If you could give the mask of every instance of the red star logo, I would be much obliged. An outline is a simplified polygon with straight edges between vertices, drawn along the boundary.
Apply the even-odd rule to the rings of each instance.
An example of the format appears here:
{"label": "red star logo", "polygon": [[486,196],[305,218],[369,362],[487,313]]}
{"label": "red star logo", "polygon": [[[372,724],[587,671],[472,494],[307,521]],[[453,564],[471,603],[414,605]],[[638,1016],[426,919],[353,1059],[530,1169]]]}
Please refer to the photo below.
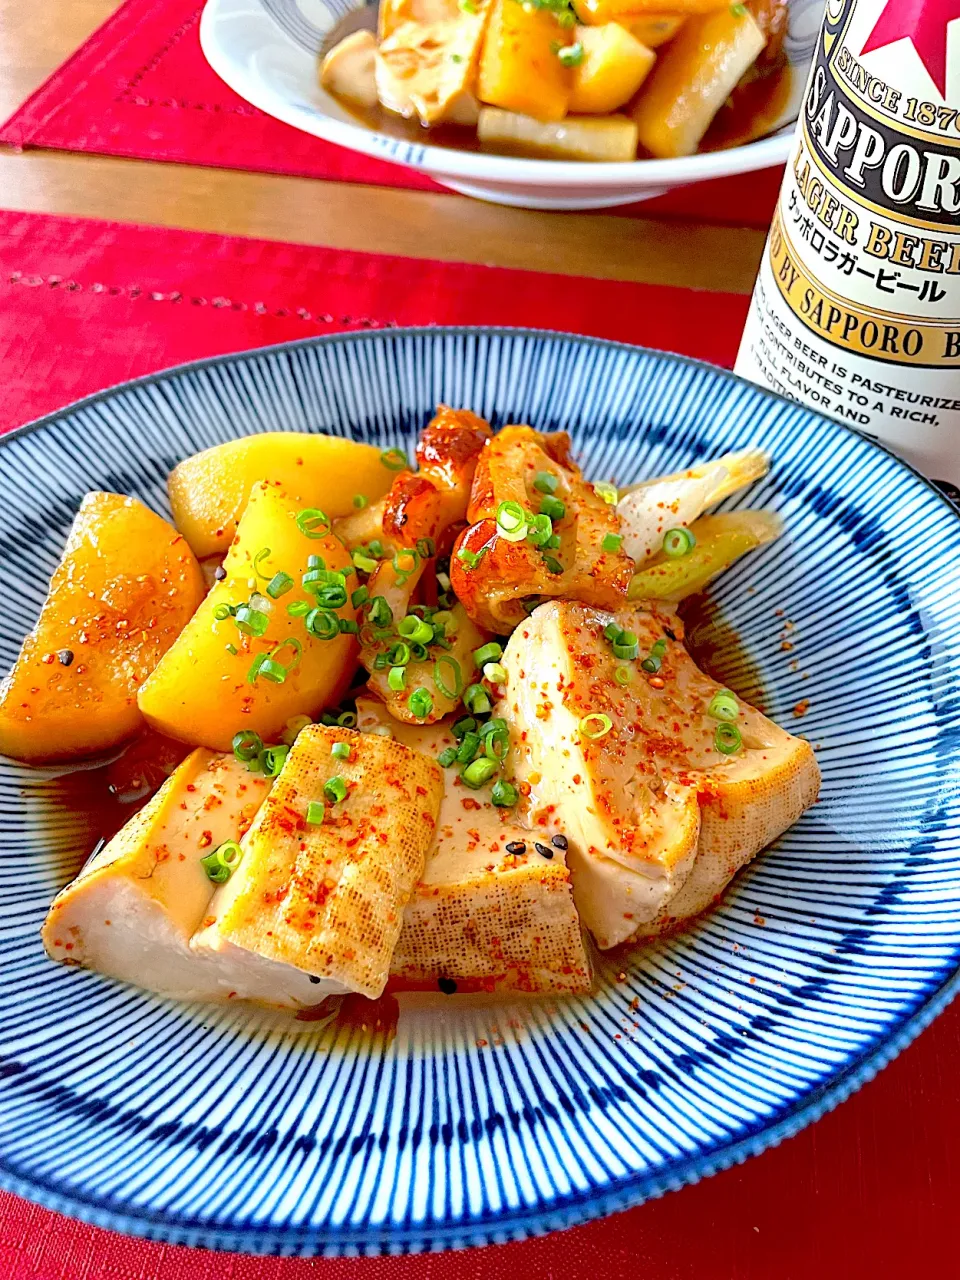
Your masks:
{"label": "red star logo", "polygon": [[861,55],[884,47],[903,39],[910,39],[917,53],[942,96],[945,97],[946,78],[947,24],[960,16],[960,0],[887,0],[885,7],[861,51]]}

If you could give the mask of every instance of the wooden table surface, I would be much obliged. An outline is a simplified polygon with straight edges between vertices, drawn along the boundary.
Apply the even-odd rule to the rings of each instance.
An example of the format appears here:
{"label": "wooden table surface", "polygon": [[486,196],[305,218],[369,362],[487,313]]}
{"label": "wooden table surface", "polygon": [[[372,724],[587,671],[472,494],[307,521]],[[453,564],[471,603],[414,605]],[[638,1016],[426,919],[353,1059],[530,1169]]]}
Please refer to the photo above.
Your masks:
{"label": "wooden table surface", "polygon": [[[600,214],[560,214],[510,209],[455,196],[200,167],[44,151],[17,153],[0,146],[0,205],[6,209],[115,219],[418,257],[425,257],[743,293],[750,293],[765,236],[755,229]],[[0,120],[4,119],[118,7],[121,0],[0,0]]]}

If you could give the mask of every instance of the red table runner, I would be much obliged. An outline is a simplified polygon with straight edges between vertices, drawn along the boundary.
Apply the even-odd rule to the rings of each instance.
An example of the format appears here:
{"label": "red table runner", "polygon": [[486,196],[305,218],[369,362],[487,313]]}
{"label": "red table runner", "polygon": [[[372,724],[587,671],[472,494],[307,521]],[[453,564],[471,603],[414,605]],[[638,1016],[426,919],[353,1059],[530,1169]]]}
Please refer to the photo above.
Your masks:
{"label": "red table runner", "polygon": [[[430,179],[412,170],[356,154],[300,132],[260,112],[233,93],[208,66],[201,53],[198,36],[201,0],[129,0],[0,129],[0,141],[19,147],[42,147],[427,190],[440,190]],[[766,228],[772,216],[782,170],[775,169],[697,184],[618,211]]]}
{"label": "red table runner", "polygon": [[[960,1191],[960,1091],[956,1085],[960,1046],[960,1006],[953,1007],[880,1077],[835,1112],[775,1150],[699,1184],[624,1214],[543,1239],[443,1256],[360,1260],[276,1260],[223,1255],[126,1239],[47,1212],[9,1195],[0,1195],[0,1277],[4,1280],[514,1280],[785,1280],[864,1280],[957,1274],[954,1227]],[[748,302],[739,297],[354,254],[184,232],[0,213],[0,425],[9,427],[123,378],[195,357],[339,329],[392,323],[483,322],[548,325],[663,345],[730,363]]]}

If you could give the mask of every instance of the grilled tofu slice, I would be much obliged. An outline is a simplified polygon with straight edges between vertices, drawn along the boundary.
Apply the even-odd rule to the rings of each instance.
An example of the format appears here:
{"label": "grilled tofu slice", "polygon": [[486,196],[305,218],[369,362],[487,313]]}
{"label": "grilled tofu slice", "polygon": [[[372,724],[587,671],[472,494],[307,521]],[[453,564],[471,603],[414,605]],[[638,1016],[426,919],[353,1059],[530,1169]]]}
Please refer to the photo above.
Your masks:
{"label": "grilled tofu slice", "polygon": [[[731,756],[720,753],[715,741],[717,723],[706,710],[721,687],[699,670],[682,646],[682,622],[664,609],[623,610],[615,614],[571,602],[554,602],[539,607],[513,634],[502,659],[509,676],[504,696],[496,711],[510,723],[512,754],[517,780],[529,787],[527,822],[567,834],[575,901],[581,917],[603,948],[670,927],[680,907],[686,917],[710,906],[737,870],[786,829],[816,800],[820,776],[810,744],[785,732],[753,708],[740,701],[738,723],[743,746]],[[638,660],[617,660],[603,630],[613,623],[639,637]],[[664,646],[661,666],[653,676],[639,665],[658,642]],[[595,739],[588,736],[605,728],[604,720],[584,721],[587,716],[609,717],[610,729]],[[620,666],[630,672],[629,683],[619,684],[613,674]]]}
{"label": "grilled tofu slice", "polygon": [[250,772],[233,757],[198,748],[190,754],[157,793],[85,867],[77,878],[55,898],[42,930],[43,943],[52,959],[93,969],[166,995],[187,999],[224,999],[232,988],[230,975],[200,961],[188,944],[207,911],[215,889],[199,860],[226,841],[240,839],[271,787],[268,779]]}
{"label": "grilled tofu slice", "polygon": [[[475,91],[480,54],[491,8],[491,0],[475,0],[469,13],[452,2],[448,16],[391,22],[389,34],[381,38],[375,66],[377,92],[381,103],[386,109],[408,118],[418,117],[425,127],[443,123],[475,125],[480,114]],[[437,13],[446,12],[438,4]]]}
{"label": "grilled tofu slice", "polygon": [[[389,738],[315,725],[301,730],[268,797],[243,842],[244,856],[237,870],[218,892],[192,947],[199,953],[227,961],[237,974],[236,995],[261,1000],[268,991],[271,1003],[293,1007],[316,1003],[322,995],[355,992],[374,998],[383,992],[400,929],[403,909],[423,868],[425,856],[435,832],[442,792],[442,772],[432,759]],[[344,801],[327,805],[323,822],[307,822],[310,802],[324,803],[325,782],[340,776],[348,789]],[[352,751],[349,760],[332,756],[332,746],[345,741]]]}
{"label": "grilled tofu slice", "polygon": [[[391,978],[400,986],[435,987],[439,979],[455,980],[461,990],[573,993],[590,990],[591,968],[573,898],[564,851],[550,844],[549,837],[519,827],[512,810],[499,809],[490,802],[489,788],[473,792],[459,781],[459,765],[444,769],[444,791],[435,838],[427,855],[426,864],[403,914],[403,925],[391,967]],[[447,725],[398,725],[376,702],[364,700],[357,704],[361,726],[389,725],[397,739],[433,756],[456,743]]]}

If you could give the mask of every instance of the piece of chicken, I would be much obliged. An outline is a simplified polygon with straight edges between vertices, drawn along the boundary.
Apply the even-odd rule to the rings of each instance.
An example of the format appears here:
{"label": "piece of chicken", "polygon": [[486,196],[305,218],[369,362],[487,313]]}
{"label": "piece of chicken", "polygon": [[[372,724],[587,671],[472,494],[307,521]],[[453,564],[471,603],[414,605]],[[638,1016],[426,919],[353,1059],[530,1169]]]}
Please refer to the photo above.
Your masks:
{"label": "piece of chicken", "polygon": [[451,0],[448,5],[436,4],[437,11],[445,15],[427,21],[415,19],[389,22],[389,34],[382,35],[375,59],[376,86],[381,106],[406,118],[418,118],[425,128],[443,123],[473,126],[479,118],[479,106],[475,92],[480,55],[492,5],[490,0],[475,0],[468,10]]}
{"label": "piece of chicken", "polygon": [[199,861],[227,841],[237,841],[244,834],[270,788],[270,780],[252,772],[232,756],[199,749],[192,752],[156,794],[88,864],[52,904],[41,933],[50,958],[86,967],[162,994],[187,999],[225,999],[233,989],[233,975],[225,968],[205,963],[190,949],[189,940],[208,910],[215,888]]}
{"label": "piece of chicken", "polygon": [[[543,434],[527,426],[505,426],[485,447],[476,469],[467,516],[471,526],[460,536],[451,563],[451,579],[455,592],[477,624],[492,631],[507,633],[528,615],[530,604],[549,597],[577,599],[597,606],[615,608],[622,604],[635,566],[622,549],[604,551],[604,537],[620,533],[615,511],[582,476],[570,455],[570,441],[567,433]],[[532,545],[528,539],[512,542],[498,533],[497,514],[502,502],[512,502],[536,516],[546,495],[533,487],[540,472],[552,477],[556,487],[550,496],[564,504],[565,514],[552,524],[560,545],[549,549]]]}
{"label": "piece of chicken", "polygon": [[[192,946],[197,952],[228,961],[243,977],[236,994],[271,986],[275,1003],[295,1006],[315,1003],[326,994],[354,992],[376,999],[383,991],[400,928],[403,907],[423,870],[425,855],[434,836],[443,787],[440,769],[432,759],[389,738],[316,725],[301,730],[268,797],[244,840],[242,862],[216,895]],[[340,801],[327,785],[336,777],[347,791]],[[332,748],[341,741],[349,747],[348,759],[333,755]]]}
{"label": "piece of chicken", "polygon": [[[442,406],[421,435],[416,451],[418,472],[401,471],[383,502],[379,520],[379,533],[393,557],[382,560],[367,582],[369,601],[361,634],[361,660],[371,676],[370,684],[397,719],[420,723],[436,721],[458,708],[462,689],[473,681],[472,653],[487,637],[472,623],[461,605],[453,605],[443,638],[451,647],[432,646],[425,660],[405,660],[405,686],[399,691],[389,686],[389,667],[383,665],[382,656],[394,649],[401,639],[394,627],[406,616],[424,573],[432,572],[433,558],[426,548],[449,540],[449,530],[464,519],[477,459],[491,434],[489,424],[472,413]],[[416,716],[408,706],[412,690],[423,688],[431,694],[432,708],[425,717]],[[381,627],[373,625],[371,609],[375,600],[382,599],[390,613],[391,622]]]}
{"label": "piece of chicken", "polygon": [[322,87],[337,98],[367,109],[376,107],[378,103],[375,66],[377,46],[376,36],[370,30],[360,30],[351,33],[336,45],[323,59],[320,70],[320,82]]}
{"label": "piece of chicken", "polygon": [[[743,744],[726,755],[717,746],[718,721],[707,712],[721,687],[697,668],[682,644],[682,623],[671,613],[654,608],[605,612],[576,603],[556,602],[539,607],[514,633],[501,660],[509,675],[503,698],[495,709],[511,726],[511,759],[516,780],[527,793],[526,819],[533,828],[565,833],[578,912],[602,948],[667,928],[677,917],[676,902],[686,916],[711,904],[737,870],[786,829],[816,800],[820,775],[810,744],[785,732],[749,705],[738,702],[736,723]],[[603,630],[614,625],[638,637],[637,659],[617,658]],[[648,674],[640,664],[652,654],[660,667]]]}
{"label": "piece of chicken", "polygon": [[[572,993],[590,990],[591,968],[573,898],[564,851],[546,841],[538,852],[534,837],[519,825],[512,810],[493,806],[488,790],[470,791],[459,779],[460,764],[444,769],[444,793],[435,834],[423,871],[404,910],[403,925],[391,965],[393,987],[414,986],[435,989],[439,980],[456,981],[460,990]],[[392,724],[378,703],[362,698],[357,704],[360,730],[389,729],[400,742],[433,756],[456,743],[448,725],[417,726]]]}
{"label": "piece of chicken", "polygon": [[694,465],[682,472],[645,481],[622,492],[617,508],[624,549],[640,569],[661,552],[664,534],[670,529],[690,526],[707,509],[766,474],[769,468],[769,456],[760,449],[748,449]]}

